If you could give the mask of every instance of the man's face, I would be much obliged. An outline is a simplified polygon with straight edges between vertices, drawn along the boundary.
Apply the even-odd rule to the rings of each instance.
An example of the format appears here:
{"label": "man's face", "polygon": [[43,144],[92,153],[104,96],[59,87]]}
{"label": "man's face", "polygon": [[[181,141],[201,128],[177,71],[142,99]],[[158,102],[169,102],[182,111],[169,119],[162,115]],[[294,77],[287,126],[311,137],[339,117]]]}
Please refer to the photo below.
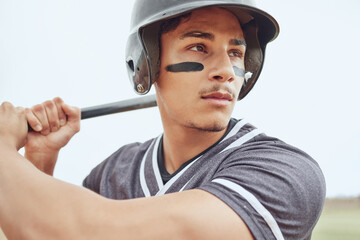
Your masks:
{"label": "man's face", "polygon": [[189,18],[183,19],[177,29],[161,35],[161,65],[159,77],[155,84],[157,95],[157,100],[164,123],[180,125],[186,127],[207,131],[220,131],[225,129],[228,123],[244,79],[244,72],[245,42],[241,27],[237,19],[232,13],[220,8],[207,8],[193,11]]}

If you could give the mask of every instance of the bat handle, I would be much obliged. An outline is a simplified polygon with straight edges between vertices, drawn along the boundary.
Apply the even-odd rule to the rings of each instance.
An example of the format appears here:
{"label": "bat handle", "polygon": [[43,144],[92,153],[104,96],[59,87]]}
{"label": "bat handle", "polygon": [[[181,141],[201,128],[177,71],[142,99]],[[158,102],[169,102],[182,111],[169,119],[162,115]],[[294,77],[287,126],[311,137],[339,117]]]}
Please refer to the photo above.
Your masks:
{"label": "bat handle", "polygon": [[156,100],[156,96],[154,95],[150,95],[148,96],[131,99],[116,102],[107,104],[84,108],[81,109],[81,118],[82,120],[95,117],[111,114],[117,113],[146,108],[157,106]]}

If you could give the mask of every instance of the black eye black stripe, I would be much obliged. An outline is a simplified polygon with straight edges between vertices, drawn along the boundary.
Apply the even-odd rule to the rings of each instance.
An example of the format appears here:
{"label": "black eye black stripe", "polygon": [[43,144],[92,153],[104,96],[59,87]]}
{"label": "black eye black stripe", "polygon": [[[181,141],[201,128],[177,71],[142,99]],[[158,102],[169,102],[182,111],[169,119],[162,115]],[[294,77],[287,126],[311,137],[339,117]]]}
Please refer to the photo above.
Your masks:
{"label": "black eye black stripe", "polygon": [[[204,68],[203,64],[196,62],[181,62],[183,63],[179,63],[170,65],[169,64],[166,68],[167,71],[172,72],[185,72],[202,71]],[[236,76],[243,77],[245,76],[245,70],[241,68],[234,66],[233,65],[233,69]]]}
{"label": "black eye black stripe", "polygon": [[167,71],[172,72],[188,72],[197,71],[201,71],[205,68],[204,67],[201,63],[195,62],[185,62],[176,64],[170,65],[169,64],[166,68]]}
{"label": "black eye black stripe", "polygon": [[241,77],[245,77],[245,70],[241,68],[234,66],[233,65],[233,69],[236,76]]}

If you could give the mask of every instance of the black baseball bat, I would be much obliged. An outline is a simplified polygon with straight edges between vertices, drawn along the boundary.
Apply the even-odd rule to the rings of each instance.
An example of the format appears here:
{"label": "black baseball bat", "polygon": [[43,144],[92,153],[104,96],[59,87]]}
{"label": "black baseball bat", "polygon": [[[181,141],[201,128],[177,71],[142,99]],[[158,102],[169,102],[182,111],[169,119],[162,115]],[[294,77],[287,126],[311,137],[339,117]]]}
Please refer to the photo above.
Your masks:
{"label": "black baseball bat", "polygon": [[[129,111],[157,106],[156,100],[156,96],[154,95],[150,95],[148,96],[124,100],[112,103],[94,106],[90,107],[82,108],[81,111],[81,118],[82,120],[111,114]],[[29,131],[33,131],[33,130],[29,124],[28,123],[28,127]]]}
{"label": "black baseball bat", "polygon": [[152,107],[157,106],[156,100],[156,96],[154,95],[148,95],[150,96],[141,97],[125,100],[120,101],[112,103],[83,108],[81,110],[81,120],[86,119],[111,114],[123,112],[140,109]]}

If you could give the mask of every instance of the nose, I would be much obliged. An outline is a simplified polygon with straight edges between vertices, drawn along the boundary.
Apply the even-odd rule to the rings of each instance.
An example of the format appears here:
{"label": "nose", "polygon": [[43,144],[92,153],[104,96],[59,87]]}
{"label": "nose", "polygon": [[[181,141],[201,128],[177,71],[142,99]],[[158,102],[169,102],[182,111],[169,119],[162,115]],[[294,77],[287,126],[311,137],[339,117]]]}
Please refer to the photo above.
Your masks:
{"label": "nose", "polygon": [[210,80],[223,81],[221,82],[229,81],[231,82],[235,79],[235,75],[232,62],[231,61],[227,52],[219,54],[216,54],[213,56],[212,67],[209,73],[209,78]]}

